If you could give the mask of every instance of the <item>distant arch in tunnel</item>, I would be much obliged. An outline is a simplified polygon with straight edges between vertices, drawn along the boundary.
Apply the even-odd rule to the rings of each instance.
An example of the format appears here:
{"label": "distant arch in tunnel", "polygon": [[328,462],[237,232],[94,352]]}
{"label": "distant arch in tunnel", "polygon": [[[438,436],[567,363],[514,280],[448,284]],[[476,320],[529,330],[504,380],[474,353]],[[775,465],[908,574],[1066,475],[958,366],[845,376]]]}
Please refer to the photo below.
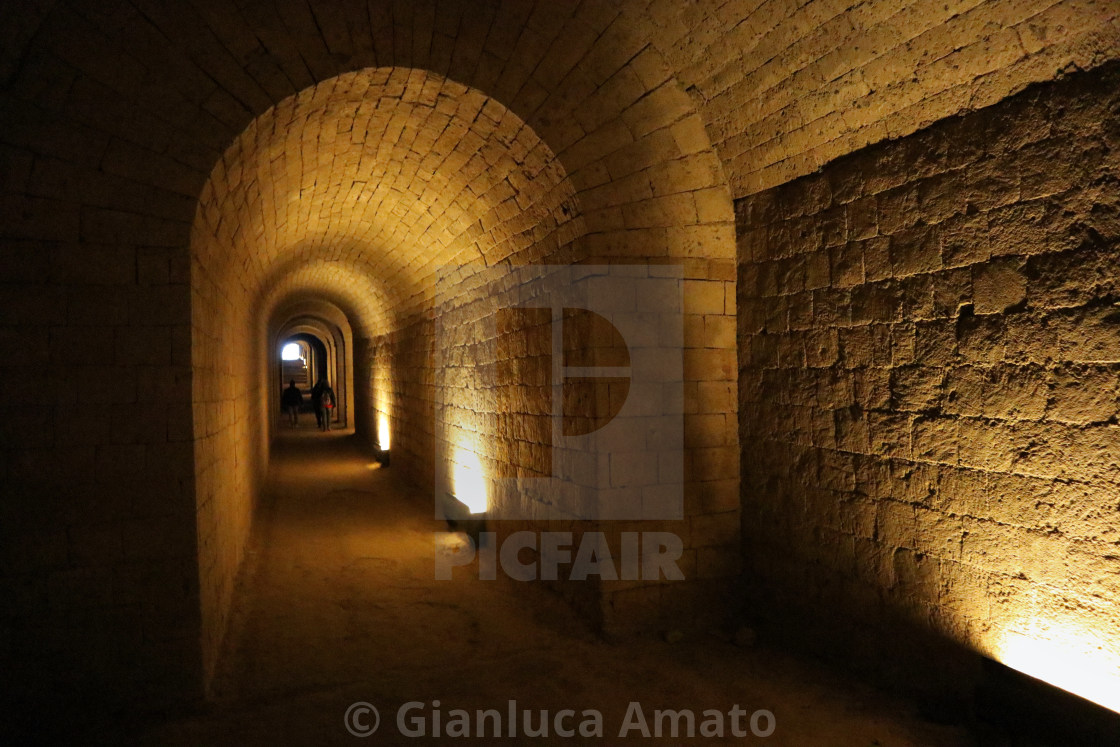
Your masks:
{"label": "distant arch in tunnel", "polygon": [[[733,338],[706,339],[704,324],[734,328],[733,218],[730,195],[719,162],[686,93],[657,83],[659,106],[642,108],[642,122],[628,121],[607,101],[596,115],[577,117],[594,135],[571,132],[541,110],[535,116],[556,147],[513,111],[481,91],[428,71],[405,68],[372,68],[339,75],[289,97],[257,117],[223,154],[202,191],[192,230],[192,350],[195,421],[203,426],[195,441],[205,670],[212,673],[232,598],[232,584],[252,521],[252,506],[265,470],[275,397],[269,363],[276,352],[277,308],[292,302],[329,301],[353,329],[354,365],[348,367],[354,427],[379,447],[378,431],[391,435],[399,472],[416,481],[432,479],[435,438],[431,363],[437,287],[443,289],[441,305],[471,303],[497,268],[527,264],[614,263],[683,265],[685,312],[701,323],[688,326],[685,343],[695,361],[684,373],[699,397],[699,381],[709,382],[699,412],[733,403]],[[486,465],[519,458],[517,444],[496,431],[479,440]],[[723,456],[716,471],[697,464],[694,474],[736,483]],[[489,427],[493,420],[480,411],[473,427]],[[712,451],[707,443],[697,445],[702,459]],[[728,426],[720,442],[734,439]],[[456,394],[477,398],[468,388]]]}
{"label": "distant arch in tunnel", "polygon": [[[346,315],[336,306],[325,299],[309,297],[290,299],[277,307],[270,317],[269,338],[272,342],[267,368],[274,373],[279,365],[279,352],[285,339],[295,336],[309,336],[316,339],[323,351],[324,359],[316,367],[313,378],[308,384],[309,389],[320,378],[326,378],[334,390],[337,403],[335,416],[340,424],[353,426],[355,420],[354,391],[354,338],[352,329]],[[278,405],[281,387],[286,384],[274,374],[270,377],[269,398],[266,407],[270,434],[275,436],[280,421]]]}
{"label": "distant arch in tunnel", "polygon": [[[335,328],[357,330],[359,339],[344,345],[347,355],[377,346],[372,341],[399,332],[402,317],[423,318],[425,301],[431,299],[431,279],[443,265],[484,267],[520,254],[525,262],[553,253],[575,237],[573,191],[550,149],[515,115],[481,93],[421,70],[364,70],[324,82],[286,100],[256,119],[226,152],[204,187],[192,232],[192,343],[196,420],[204,426],[196,438],[197,491],[204,649],[211,673],[232,597],[232,585],[251,523],[253,502],[266,464],[274,392],[266,373],[276,354],[276,334],[294,317],[296,307],[328,303]],[[392,408],[367,396],[368,426],[362,423],[360,395],[346,400],[355,425],[372,434],[374,410]],[[338,367],[347,373],[341,389],[353,392],[353,364]],[[398,401],[424,403],[423,394]],[[362,371],[381,370],[362,361]]]}
{"label": "distant arch in tunnel", "polygon": [[[267,291],[256,304],[260,318],[268,319],[267,328],[269,337],[290,317],[304,313],[326,320],[334,327],[344,331],[346,354],[343,383],[345,391],[350,393],[347,404],[348,421],[367,442],[374,443],[377,412],[388,422],[388,373],[384,359],[375,365],[368,340],[397,326],[396,316],[388,305],[385,285],[351,260],[320,259],[307,261],[297,257],[277,264],[262,285]],[[374,376],[383,383],[375,388],[369,382]],[[267,411],[272,402],[264,402],[262,411]]]}
{"label": "distant arch in tunnel", "polygon": [[325,369],[326,350],[317,336],[301,330],[280,336],[278,345],[280,357],[276,370],[279,386],[284,389],[293,384],[302,390],[306,390],[317,377],[319,369]]}
{"label": "distant arch in tunnel", "polygon": [[[307,319],[294,321],[277,337],[275,349],[283,351],[292,340],[310,347],[312,355],[300,379],[294,383],[303,391],[307,392],[320,380],[327,380],[337,392],[337,385],[340,353],[330,329],[319,320]],[[278,360],[274,357],[271,362],[273,372],[270,385],[271,392],[281,391],[293,381],[287,373],[288,367],[283,359]],[[274,406],[269,408],[270,433],[275,434],[277,427],[276,413],[278,396],[273,398]],[[347,420],[340,405],[339,413],[343,422]]]}

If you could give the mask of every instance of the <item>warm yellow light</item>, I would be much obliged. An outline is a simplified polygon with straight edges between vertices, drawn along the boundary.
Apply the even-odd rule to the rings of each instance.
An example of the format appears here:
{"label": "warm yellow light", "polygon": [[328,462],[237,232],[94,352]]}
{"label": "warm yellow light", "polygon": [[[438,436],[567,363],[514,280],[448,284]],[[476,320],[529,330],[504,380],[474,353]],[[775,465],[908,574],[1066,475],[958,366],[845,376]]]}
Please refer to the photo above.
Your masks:
{"label": "warm yellow light", "polygon": [[380,449],[387,452],[390,448],[390,434],[389,421],[387,415],[383,413],[379,413],[378,417],[377,438]]}
{"label": "warm yellow light", "polygon": [[483,470],[479,458],[475,452],[460,447],[456,452],[453,464],[453,490],[455,498],[467,506],[470,512],[474,514],[485,512],[488,506],[487,489]]}
{"label": "warm yellow light", "polygon": [[1089,636],[1080,635],[1053,625],[1044,627],[1036,625],[1026,632],[1008,631],[1003,634],[994,653],[996,659],[1012,668],[1112,710],[1120,713],[1120,660],[1106,651]]}

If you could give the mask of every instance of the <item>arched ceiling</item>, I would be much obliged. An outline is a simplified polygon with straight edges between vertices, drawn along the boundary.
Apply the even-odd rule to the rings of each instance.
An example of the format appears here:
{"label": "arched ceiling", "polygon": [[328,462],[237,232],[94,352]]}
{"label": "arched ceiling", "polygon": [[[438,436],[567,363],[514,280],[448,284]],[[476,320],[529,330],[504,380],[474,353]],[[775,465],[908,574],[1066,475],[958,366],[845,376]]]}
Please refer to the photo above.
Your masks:
{"label": "arched ceiling", "polygon": [[284,337],[301,332],[312,331],[317,335],[330,334],[331,327],[348,336],[352,332],[346,312],[335,304],[323,298],[321,294],[309,295],[301,294],[287,298],[284,302],[276,306],[270,316],[269,331],[269,339],[279,343]]}
{"label": "arched ceiling", "polygon": [[1097,0],[802,0],[642,0],[621,3],[628,23],[648,37],[680,81],[695,97],[737,196],[752,193],[812,172],[836,158],[873,142],[908,135],[940,119],[994,103],[1033,82],[1051,79],[1065,70],[1086,69],[1120,56],[1120,3]]}
{"label": "arched ceiling", "polygon": [[297,2],[204,0],[173,4],[156,0],[39,0],[0,8],[0,157],[8,238],[56,242],[88,251],[102,247],[185,248],[201,197],[209,267],[226,266],[208,287],[216,293],[260,294],[276,262],[325,260],[377,281],[363,326],[417,296],[436,263],[503,260],[530,246],[558,245],[582,233],[589,257],[733,257],[730,199],[784,182],[851,150],[1000,98],[1035,80],[1120,57],[1120,4],[1090,0],[862,0],[587,0],[583,2],[467,0]]}
{"label": "arched ceiling", "polygon": [[253,122],[224,155],[204,189],[193,244],[200,264],[227,284],[235,274],[250,297],[279,290],[338,289],[368,328],[385,328],[387,310],[413,306],[430,292],[432,275],[442,267],[530,260],[552,252],[581,234],[573,189],[551,150],[511,111],[479,92],[425,71],[394,68],[366,69],[331,79],[284,101]]}
{"label": "arched ceiling", "polygon": [[348,328],[354,321],[358,334],[370,337],[393,326],[388,315],[383,293],[359,267],[342,262],[324,261],[308,263],[290,263],[286,266],[282,265],[266,279],[264,285],[268,290],[261,300],[260,313],[253,316],[267,321],[267,329],[270,336],[296,316],[309,314],[328,320],[340,328]]}
{"label": "arched ceiling", "polygon": [[[580,152],[624,149],[662,119],[699,111],[737,197],[788,180],[867,143],[911,132],[928,122],[997,100],[1033,81],[1050,79],[1062,69],[1086,68],[1120,56],[1120,5],[1093,0],[590,0],[578,3],[553,0],[440,0],[284,3],[267,0],[168,2],[157,0],[39,0],[0,8],[0,84],[4,98],[4,143],[77,163],[86,170],[74,184],[59,185],[49,162],[29,192],[51,198],[80,195],[94,204],[108,186],[135,213],[189,223],[199,189],[226,148],[258,114],[321,80],[366,67],[421,68],[458,81],[507,104],[560,155],[581,189],[603,176]],[[20,153],[1,154],[18,183],[26,170]],[[52,227],[55,234],[72,235],[81,228],[76,221]],[[162,190],[137,194],[134,183]],[[679,128],[673,139],[687,140],[689,128]]]}

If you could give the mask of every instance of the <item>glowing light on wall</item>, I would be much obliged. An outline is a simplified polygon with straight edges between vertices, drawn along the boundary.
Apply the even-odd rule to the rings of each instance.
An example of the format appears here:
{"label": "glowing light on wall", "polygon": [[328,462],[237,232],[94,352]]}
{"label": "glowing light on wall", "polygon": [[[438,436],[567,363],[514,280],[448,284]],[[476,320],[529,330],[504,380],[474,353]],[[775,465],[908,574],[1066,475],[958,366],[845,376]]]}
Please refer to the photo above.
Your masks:
{"label": "glowing light on wall", "polygon": [[384,452],[389,452],[392,438],[390,424],[390,415],[393,411],[393,405],[391,371],[381,358],[375,358],[375,363],[372,380],[373,398],[373,405],[376,415],[376,438],[379,449]]}
{"label": "glowing light on wall", "polygon": [[289,343],[282,348],[282,355],[281,353],[282,360],[288,361],[301,360],[300,347],[298,343]]}
{"label": "glowing light on wall", "polygon": [[1006,631],[995,647],[994,658],[1014,669],[1120,713],[1120,657],[1110,654],[1089,635],[1080,634],[1057,625],[1044,626],[1035,624],[1026,632]]}
{"label": "glowing light on wall", "polygon": [[464,448],[459,448],[456,453],[453,464],[452,487],[455,498],[466,505],[472,514],[486,512],[488,505],[487,489],[484,473],[479,458],[475,452]]}
{"label": "glowing light on wall", "polygon": [[390,441],[391,437],[390,432],[388,416],[384,413],[378,413],[377,439],[380,449],[386,451],[390,450]]}

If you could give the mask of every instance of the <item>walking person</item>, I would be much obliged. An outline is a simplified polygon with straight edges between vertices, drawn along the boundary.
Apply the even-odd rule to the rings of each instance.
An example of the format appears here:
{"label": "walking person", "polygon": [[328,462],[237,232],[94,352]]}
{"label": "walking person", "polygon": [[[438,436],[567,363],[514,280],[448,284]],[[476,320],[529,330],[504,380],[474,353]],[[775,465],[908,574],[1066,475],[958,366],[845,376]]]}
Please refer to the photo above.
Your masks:
{"label": "walking person", "polygon": [[294,427],[298,426],[298,414],[303,404],[303,396],[300,390],[296,386],[294,380],[291,380],[288,388],[283,391],[281,401],[282,406],[288,412],[290,425]]}
{"label": "walking person", "polygon": [[330,431],[332,416],[336,403],[334,392],[325,378],[321,378],[316,387],[318,391],[318,395],[313,394],[316,409],[317,417],[320,417],[320,428],[325,431]]}

